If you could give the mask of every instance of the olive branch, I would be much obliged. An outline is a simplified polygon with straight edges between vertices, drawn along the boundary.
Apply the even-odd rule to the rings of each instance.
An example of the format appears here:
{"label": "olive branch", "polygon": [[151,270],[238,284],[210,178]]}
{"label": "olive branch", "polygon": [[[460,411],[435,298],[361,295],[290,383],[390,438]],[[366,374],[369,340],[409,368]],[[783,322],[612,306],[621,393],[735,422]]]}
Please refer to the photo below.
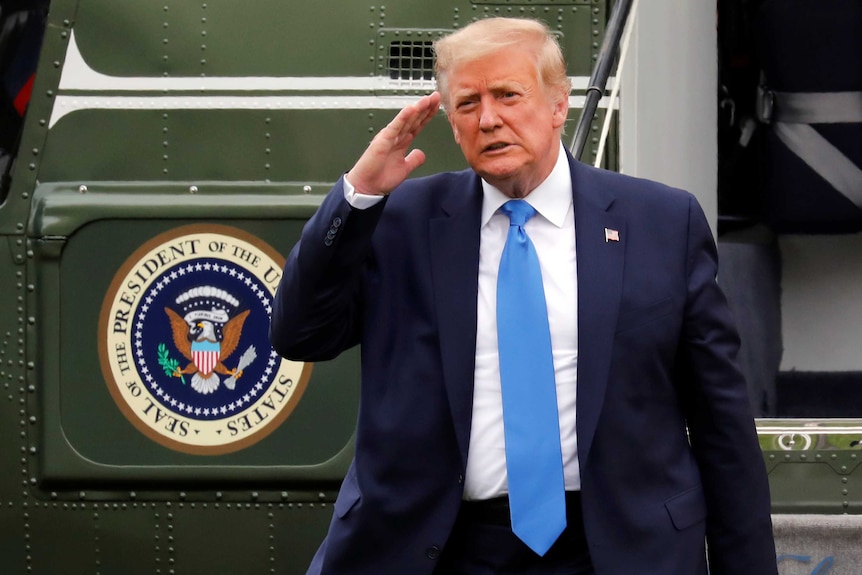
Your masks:
{"label": "olive branch", "polygon": [[[160,343],[158,347],[158,362],[168,376],[174,377],[179,367],[179,362],[175,359],[169,357],[169,351],[164,343]],[[184,376],[180,374],[179,376],[184,386],[186,384]]]}

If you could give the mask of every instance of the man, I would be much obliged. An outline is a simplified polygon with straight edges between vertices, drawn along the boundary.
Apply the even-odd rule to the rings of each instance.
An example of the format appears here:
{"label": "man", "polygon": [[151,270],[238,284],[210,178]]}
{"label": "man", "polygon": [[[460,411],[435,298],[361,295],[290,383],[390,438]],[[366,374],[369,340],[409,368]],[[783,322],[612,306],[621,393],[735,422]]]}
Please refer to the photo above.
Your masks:
{"label": "man", "polygon": [[[716,284],[716,250],[705,218],[692,195],[654,183],[592,168],[574,161],[560,144],[570,90],[560,49],[545,25],[529,20],[489,19],[474,23],[436,43],[438,91],[405,108],[377,135],[357,163],[330,191],[288,258],[273,312],[271,340],[284,357],[309,361],[329,359],[361,343],[361,394],[355,456],[336,502],[331,527],[310,568],[312,574],[536,573],[696,575],[709,573],[762,575],[776,572],[766,477],[742,378],[735,363],[738,342],[724,298]],[[534,347],[533,335],[504,333],[513,305],[497,305],[508,296],[508,238],[535,246],[547,310],[542,315],[557,413],[532,419],[539,428],[551,419],[557,471],[529,474],[526,489],[509,449],[532,429],[510,430],[509,354]],[[438,109],[441,99],[455,137],[472,169],[407,180],[426,155],[408,147]],[[539,351],[534,363],[521,370],[522,403],[539,394]],[[558,483],[531,495],[556,497],[554,505],[522,503],[523,493],[547,478]],[[518,223],[508,199],[524,198],[533,217]],[[554,524],[537,544],[528,531]]]}

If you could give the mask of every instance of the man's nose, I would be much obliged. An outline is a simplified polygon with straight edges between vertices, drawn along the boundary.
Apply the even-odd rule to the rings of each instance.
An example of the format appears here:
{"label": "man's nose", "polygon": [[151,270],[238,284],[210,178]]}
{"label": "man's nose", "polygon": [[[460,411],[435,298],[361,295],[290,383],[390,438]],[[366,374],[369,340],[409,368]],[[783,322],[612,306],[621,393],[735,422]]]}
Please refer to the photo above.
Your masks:
{"label": "man's nose", "polygon": [[491,100],[489,101],[483,101],[481,104],[481,109],[479,126],[482,131],[489,131],[495,129],[502,125],[502,121],[497,111],[496,101]]}

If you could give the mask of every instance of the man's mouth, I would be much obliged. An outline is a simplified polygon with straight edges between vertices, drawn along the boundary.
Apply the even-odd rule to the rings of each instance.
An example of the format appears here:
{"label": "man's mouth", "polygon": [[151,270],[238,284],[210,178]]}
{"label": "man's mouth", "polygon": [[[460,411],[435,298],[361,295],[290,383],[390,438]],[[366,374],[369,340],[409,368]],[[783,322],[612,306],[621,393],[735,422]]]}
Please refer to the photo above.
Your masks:
{"label": "man's mouth", "polygon": [[484,151],[489,152],[500,150],[505,148],[509,146],[508,145],[507,143],[498,142],[485,147]]}

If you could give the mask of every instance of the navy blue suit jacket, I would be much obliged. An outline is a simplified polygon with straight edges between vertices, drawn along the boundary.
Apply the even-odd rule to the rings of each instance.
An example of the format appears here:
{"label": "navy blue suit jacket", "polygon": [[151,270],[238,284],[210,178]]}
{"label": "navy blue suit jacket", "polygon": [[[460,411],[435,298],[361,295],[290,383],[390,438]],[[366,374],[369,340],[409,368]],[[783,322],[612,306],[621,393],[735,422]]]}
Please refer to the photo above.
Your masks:
{"label": "navy blue suit jacket", "polygon": [[[651,182],[589,167],[569,158],[572,170],[578,275],[578,356],[577,431],[585,530],[598,575],[705,575],[707,538],[711,575],[776,574],[767,479],[750,412],[745,384],[735,362],[739,343],[726,302],[715,281],[717,266],[714,241],[701,208],[690,194]],[[330,529],[309,570],[313,574],[421,575],[431,573],[449,535],[461,502],[471,422],[482,192],[479,176],[469,170],[408,180],[375,208],[353,210],[345,200],[341,181],[328,194],[288,258],[273,310],[271,337],[274,348],[287,358],[308,361],[331,359],[350,347],[361,343],[361,393],[355,456],[337,499]],[[606,241],[606,229],[618,231],[620,241]]]}

